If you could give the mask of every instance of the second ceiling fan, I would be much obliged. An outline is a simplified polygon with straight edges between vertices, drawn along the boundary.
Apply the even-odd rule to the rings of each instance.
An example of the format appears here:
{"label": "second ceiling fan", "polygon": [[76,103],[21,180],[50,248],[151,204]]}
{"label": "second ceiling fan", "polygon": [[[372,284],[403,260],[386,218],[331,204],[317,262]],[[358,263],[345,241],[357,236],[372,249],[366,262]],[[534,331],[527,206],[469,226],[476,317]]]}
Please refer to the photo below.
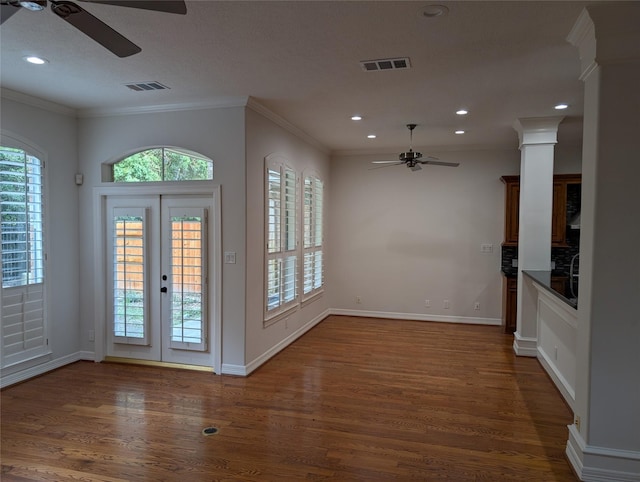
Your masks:
{"label": "second ceiling fan", "polygon": [[413,150],[412,147],[412,134],[417,124],[407,124],[407,127],[410,131],[410,146],[409,151],[400,153],[399,156],[399,161],[386,160],[372,161],[375,164],[384,164],[387,166],[377,166],[380,167],[386,167],[390,165],[405,165],[413,171],[421,170],[422,169],[421,165],[435,165],[451,167],[455,167],[459,166],[459,163],[441,161],[437,158],[432,156],[423,157],[421,153]]}
{"label": "second ceiling fan", "polygon": [[[5,21],[15,13],[21,10],[39,11],[46,9],[47,3],[51,3],[51,10],[58,16],[121,58],[130,56],[140,52],[141,48],[75,3],[65,0],[35,0],[31,1],[15,0],[0,0],[1,10],[1,23]],[[184,0],[79,0],[88,3],[96,3],[150,10],[174,14],[186,14],[186,6]]]}

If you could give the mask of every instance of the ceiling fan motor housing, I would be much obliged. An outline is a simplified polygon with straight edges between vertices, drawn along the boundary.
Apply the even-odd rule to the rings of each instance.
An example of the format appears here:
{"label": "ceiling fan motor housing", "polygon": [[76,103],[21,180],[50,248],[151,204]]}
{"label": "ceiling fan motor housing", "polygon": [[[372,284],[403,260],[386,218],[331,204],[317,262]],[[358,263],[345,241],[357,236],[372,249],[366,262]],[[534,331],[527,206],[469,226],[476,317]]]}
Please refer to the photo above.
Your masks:
{"label": "ceiling fan motor housing", "polygon": [[420,159],[423,155],[419,152],[415,152],[411,150],[410,151],[401,153],[399,155],[399,160],[403,162],[415,161],[416,160]]}

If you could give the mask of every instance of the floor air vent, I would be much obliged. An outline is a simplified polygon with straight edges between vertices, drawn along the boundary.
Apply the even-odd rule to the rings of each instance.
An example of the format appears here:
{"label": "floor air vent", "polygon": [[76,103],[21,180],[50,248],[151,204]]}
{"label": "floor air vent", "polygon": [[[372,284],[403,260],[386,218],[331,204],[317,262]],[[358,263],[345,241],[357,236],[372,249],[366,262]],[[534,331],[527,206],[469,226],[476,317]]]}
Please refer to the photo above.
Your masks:
{"label": "floor air vent", "polygon": [[126,87],[134,91],[143,91],[164,90],[170,88],[158,82],[152,81],[150,82],[141,82],[129,83],[125,84]]}
{"label": "floor air vent", "polygon": [[374,71],[397,70],[407,69],[411,68],[410,61],[408,57],[398,58],[384,59],[374,60],[360,61],[360,65],[364,71]]}

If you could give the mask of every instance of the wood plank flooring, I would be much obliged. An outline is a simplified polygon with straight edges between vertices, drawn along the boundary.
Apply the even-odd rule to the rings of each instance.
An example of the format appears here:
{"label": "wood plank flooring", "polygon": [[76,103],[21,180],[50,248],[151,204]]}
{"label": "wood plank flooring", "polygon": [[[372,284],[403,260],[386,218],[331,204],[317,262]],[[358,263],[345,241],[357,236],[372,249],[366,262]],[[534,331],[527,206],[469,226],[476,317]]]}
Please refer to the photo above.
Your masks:
{"label": "wood plank flooring", "polygon": [[[1,481],[203,481],[226,480],[259,481],[310,480],[357,481],[417,480],[430,481],[577,481],[564,456],[568,425],[573,416],[536,359],[514,357],[511,338],[495,327],[331,316],[247,378],[164,368],[103,363],[79,362],[7,389],[1,392]],[[204,437],[202,429],[213,425],[219,434]]]}

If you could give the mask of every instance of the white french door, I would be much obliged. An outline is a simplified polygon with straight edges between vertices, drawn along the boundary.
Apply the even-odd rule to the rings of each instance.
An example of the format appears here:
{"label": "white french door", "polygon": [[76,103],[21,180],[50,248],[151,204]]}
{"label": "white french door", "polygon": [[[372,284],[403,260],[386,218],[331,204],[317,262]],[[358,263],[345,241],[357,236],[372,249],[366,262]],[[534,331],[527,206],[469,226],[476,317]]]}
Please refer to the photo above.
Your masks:
{"label": "white french door", "polygon": [[199,196],[177,195],[161,195],[119,196],[107,196],[106,207],[107,323],[107,356],[214,367],[213,351],[210,336],[213,332],[209,279],[214,279],[209,267],[208,254],[211,249],[212,231],[208,217],[213,211],[211,198]]}

